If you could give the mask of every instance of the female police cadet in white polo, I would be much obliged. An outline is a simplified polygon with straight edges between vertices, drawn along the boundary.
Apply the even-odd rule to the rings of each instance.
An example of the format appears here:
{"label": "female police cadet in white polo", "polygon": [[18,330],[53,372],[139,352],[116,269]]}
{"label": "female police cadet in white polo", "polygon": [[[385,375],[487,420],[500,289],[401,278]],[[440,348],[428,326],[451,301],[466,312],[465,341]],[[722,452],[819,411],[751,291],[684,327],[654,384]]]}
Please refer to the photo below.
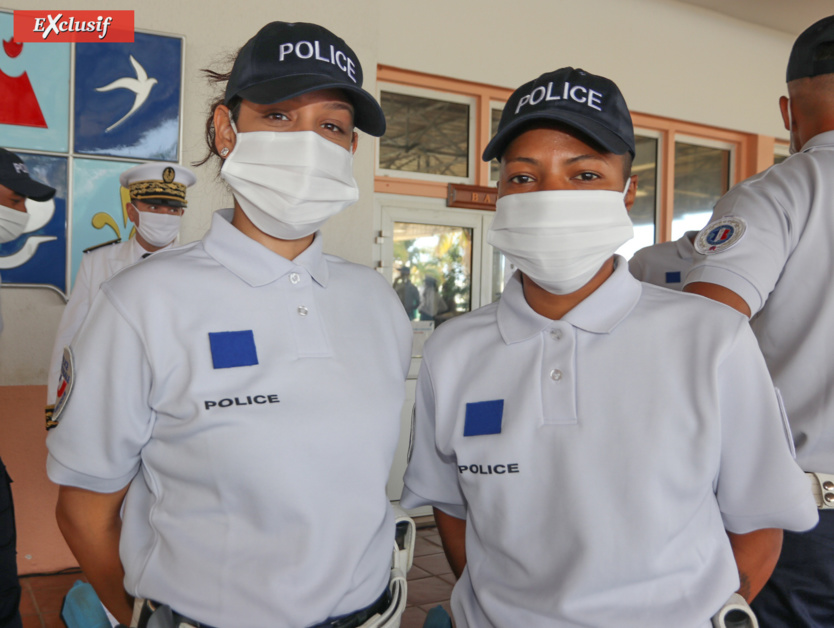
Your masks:
{"label": "female police cadet in white polo", "polygon": [[[714,615],[739,586],[739,572],[756,575],[756,569],[735,557],[730,543],[763,554],[750,535],[767,528],[807,529],[817,521],[807,481],[792,459],[775,392],[747,322],[731,309],[634,280],[616,249],[633,235],[623,196],[634,198],[626,151],[634,154],[633,128],[625,100],[610,80],[565,67],[521,86],[510,98],[483,159],[501,158],[499,202],[488,240],[520,269],[508,282],[500,301],[444,324],[426,345],[417,386],[413,452],[405,475],[404,506],[434,505],[444,546],[460,576],[450,600],[458,628],[580,628],[708,628]],[[575,96],[532,102],[531,93],[567,93]],[[587,106],[590,93],[596,94],[596,107]]]}
{"label": "female police cadet in white polo", "polygon": [[[385,608],[395,525],[385,486],[395,447],[411,343],[411,327],[395,293],[377,272],[322,253],[321,224],[356,200],[357,189],[351,173],[356,126],[375,136],[384,133],[384,116],[373,97],[361,89],[362,73],[358,60],[346,43],[318,25],[275,23],[265,26],[238,54],[222,103],[215,104],[209,125],[212,151],[226,159],[220,174],[234,190],[235,209],[218,211],[204,240],[158,255],[106,282],[64,360],[65,391],[53,416],[59,423],[48,436],[50,479],[62,485],[58,521],[81,566],[109,609],[125,624],[130,612],[116,549],[117,539],[127,594],[148,599],[139,626],[154,609],[171,607],[174,622],[232,628],[362,625]],[[124,496],[123,523],[117,516]]]}

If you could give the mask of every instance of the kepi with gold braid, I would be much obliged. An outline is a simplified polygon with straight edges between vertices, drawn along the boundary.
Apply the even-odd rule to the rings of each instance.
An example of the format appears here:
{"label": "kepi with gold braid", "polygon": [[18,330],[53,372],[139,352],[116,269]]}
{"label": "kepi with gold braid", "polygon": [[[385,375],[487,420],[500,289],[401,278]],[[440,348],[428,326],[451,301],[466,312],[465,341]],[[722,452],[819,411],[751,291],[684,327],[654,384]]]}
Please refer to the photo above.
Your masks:
{"label": "kepi with gold braid", "polygon": [[141,164],[127,170],[120,175],[120,184],[127,189],[132,199],[149,203],[179,207],[187,207],[186,189],[196,182],[196,176],[188,169],[178,164],[162,162]]}

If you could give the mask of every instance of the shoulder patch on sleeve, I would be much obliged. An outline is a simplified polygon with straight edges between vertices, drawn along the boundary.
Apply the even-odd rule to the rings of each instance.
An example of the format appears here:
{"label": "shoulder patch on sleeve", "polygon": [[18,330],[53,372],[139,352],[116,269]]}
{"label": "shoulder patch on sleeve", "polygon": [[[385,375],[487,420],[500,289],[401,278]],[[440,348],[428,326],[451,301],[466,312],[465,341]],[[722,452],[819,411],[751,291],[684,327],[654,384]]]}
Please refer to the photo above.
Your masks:
{"label": "shoulder patch on sleeve", "polygon": [[57,400],[51,416],[47,416],[46,429],[48,430],[55,427],[59,424],[61,414],[70,396],[73,386],[74,359],[71,348],[68,346],[64,348],[61,365],[57,391]]}
{"label": "shoulder patch on sleeve", "polygon": [[746,221],[742,217],[728,216],[708,224],[697,236],[694,242],[694,247],[698,253],[706,255],[716,254],[728,250],[740,241],[744,237],[747,227]]}

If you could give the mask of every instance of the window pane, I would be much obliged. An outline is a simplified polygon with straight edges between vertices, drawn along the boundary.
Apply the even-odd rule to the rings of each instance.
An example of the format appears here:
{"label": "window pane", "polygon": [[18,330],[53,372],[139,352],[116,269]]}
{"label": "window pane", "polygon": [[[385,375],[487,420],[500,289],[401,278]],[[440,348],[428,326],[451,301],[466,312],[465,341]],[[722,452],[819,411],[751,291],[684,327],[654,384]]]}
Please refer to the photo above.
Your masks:
{"label": "window pane", "polygon": [[657,156],[659,139],[637,135],[635,139],[636,154],[632,165],[632,175],[636,175],[638,179],[637,196],[629,214],[634,226],[634,238],[620,247],[617,252],[629,259],[638,249],[651,245],[655,242],[657,203]]}
{"label": "window pane", "polygon": [[469,105],[382,91],[380,101],[387,120],[387,132],[380,140],[379,168],[384,169],[468,178],[469,148]]}
{"label": "window pane", "polygon": [[433,320],[437,325],[453,317],[471,310],[472,229],[466,228],[414,223],[394,222],[394,287],[411,320]]}
{"label": "window pane", "polygon": [[674,210],[672,226],[672,239],[676,240],[683,236],[687,230],[699,230],[707,224],[715,204],[729,189],[730,171],[730,154],[729,150],[676,142],[675,149],[675,173]]}
{"label": "window pane", "polygon": [[[490,140],[496,135],[502,113],[502,109],[491,109]],[[500,175],[500,161],[494,158],[490,163],[490,182],[497,182]]]}

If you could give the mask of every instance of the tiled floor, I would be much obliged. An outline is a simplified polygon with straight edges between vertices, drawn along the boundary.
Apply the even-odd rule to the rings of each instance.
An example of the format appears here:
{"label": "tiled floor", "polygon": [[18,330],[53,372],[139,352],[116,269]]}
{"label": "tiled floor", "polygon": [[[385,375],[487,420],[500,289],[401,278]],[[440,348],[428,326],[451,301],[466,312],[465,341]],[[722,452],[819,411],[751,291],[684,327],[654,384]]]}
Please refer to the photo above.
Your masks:
{"label": "tiled floor", "polygon": [[[401,622],[401,628],[421,628],[429,610],[438,605],[444,606],[450,613],[449,598],[455,580],[442,549],[440,539],[434,527],[419,528],[415,549],[414,565],[408,576],[408,604]],[[60,612],[64,596],[76,580],[86,581],[81,572],[42,576],[29,576],[21,578],[22,592],[20,609],[24,628],[65,628]]]}

